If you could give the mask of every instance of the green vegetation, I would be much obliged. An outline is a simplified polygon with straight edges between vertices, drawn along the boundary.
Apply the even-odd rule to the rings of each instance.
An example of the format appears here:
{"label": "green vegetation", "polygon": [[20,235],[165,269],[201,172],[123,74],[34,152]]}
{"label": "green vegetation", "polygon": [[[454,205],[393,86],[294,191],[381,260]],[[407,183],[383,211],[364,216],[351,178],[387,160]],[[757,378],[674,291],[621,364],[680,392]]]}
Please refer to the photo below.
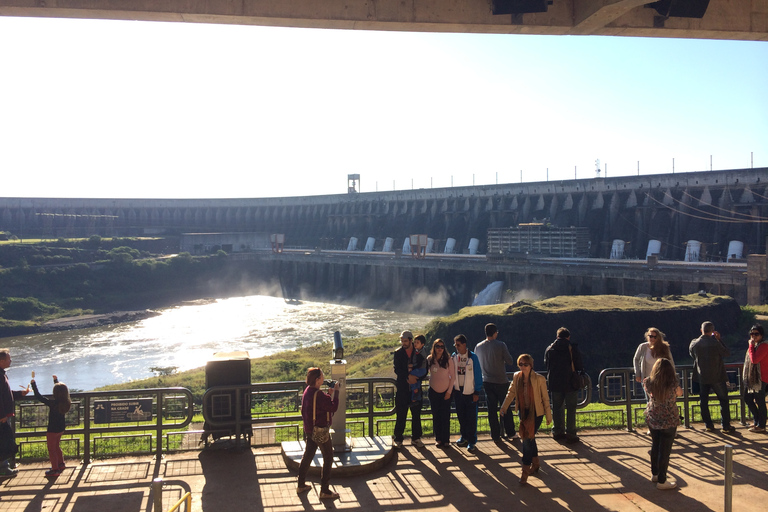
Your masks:
{"label": "green vegetation", "polygon": [[0,304],[0,336],[18,335],[33,332],[47,320],[86,313],[107,313],[118,310],[138,310],[166,306],[180,301],[208,296],[235,295],[244,292],[240,288],[253,281],[268,281],[269,270],[246,262],[231,261],[223,250],[212,256],[194,257],[185,252],[171,257],[155,258],[145,247],[163,247],[174,244],[163,240],[104,239],[95,236],[85,240],[50,242],[46,244],[0,246],[0,287],[8,303]]}
{"label": "green vegetation", "polygon": [[[332,342],[326,342],[251,360],[251,382],[304,381],[308,367],[320,366],[326,374],[330,374],[330,363],[332,348]],[[345,342],[345,357],[347,361],[347,375],[351,378],[378,377],[394,377],[391,352],[399,346],[399,337],[394,334],[381,334],[373,337],[353,339]],[[192,392],[197,403],[201,403],[202,397],[205,391],[205,368],[198,369],[103,387],[96,390],[143,389],[165,387],[185,387]]]}

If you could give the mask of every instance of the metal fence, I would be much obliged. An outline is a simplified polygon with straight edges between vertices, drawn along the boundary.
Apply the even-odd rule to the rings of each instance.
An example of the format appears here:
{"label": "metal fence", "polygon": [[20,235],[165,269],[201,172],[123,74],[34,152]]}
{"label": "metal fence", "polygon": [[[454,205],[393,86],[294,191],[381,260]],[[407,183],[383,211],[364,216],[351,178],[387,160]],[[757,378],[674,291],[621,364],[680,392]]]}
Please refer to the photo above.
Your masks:
{"label": "metal fence", "polygon": [[[203,396],[203,403],[215,406],[202,408],[205,424],[189,428],[195,411],[192,393],[184,388],[172,388],[76,393],[72,394],[73,406],[67,417],[67,429],[61,441],[65,457],[81,457],[88,463],[93,457],[197,449],[206,433],[247,438],[252,445],[268,445],[302,438],[301,398],[306,385],[302,380],[209,388]],[[596,387],[590,383],[579,391],[577,422],[579,428],[625,428],[631,431],[635,425],[645,423],[642,414],[646,400],[641,384],[636,383],[633,368],[608,368],[601,372]],[[353,437],[391,435],[394,429],[396,381],[391,378],[365,378],[346,380],[347,428]],[[17,440],[21,447],[20,457],[25,459],[46,458],[45,431],[48,411],[46,406],[26,400],[17,404]],[[151,400],[151,416],[136,421],[96,423],[96,407],[103,402],[142,398]],[[691,366],[678,366],[677,370],[684,393],[678,400],[685,426],[701,417]],[[732,416],[745,421],[745,407],[741,397],[742,364],[728,364],[727,369]],[[478,432],[488,432],[486,394],[480,392]],[[431,431],[430,409],[426,384],[422,412],[425,435]],[[598,401],[609,408],[584,410],[590,403],[596,389]],[[458,423],[452,415],[451,432],[458,433]],[[713,400],[712,407],[717,408],[718,402]]]}
{"label": "metal fence", "polygon": [[[633,425],[641,424],[645,421],[639,418],[646,403],[646,399],[642,385],[635,380],[634,368],[607,368],[601,372],[598,381],[598,399],[601,404],[624,406],[626,414],[626,427],[628,431],[633,431]],[[676,366],[679,381],[683,391],[683,395],[677,399],[685,427],[689,428],[693,419],[700,418],[699,394],[698,383],[693,381],[693,366]],[[742,376],[743,364],[726,364],[727,385],[732,418],[739,418],[743,425],[746,420],[746,408],[742,396]],[[719,401],[709,401],[713,419],[719,418]],[[737,404],[732,403],[734,399],[739,400]]]}
{"label": "metal fence", "polygon": [[[194,412],[193,394],[188,389],[179,387],[167,388],[76,393],[71,393],[72,407],[65,417],[67,428],[60,442],[65,457],[80,457],[88,464],[94,456],[103,457],[116,454],[145,453],[162,454],[164,445],[168,448],[168,431],[183,429],[190,425]],[[19,459],[43,458],[48,454],[45,439],[48,416],[48,407],[40,403],[27,400],[18,402],[15,423],[17,441],[20,446]],[[141,405],[149,404],[151,400],[151,410],[122,410],[118,406],[124,406],[129,402],[135,402]],[[114,404],[112,415],[104,414]]]}

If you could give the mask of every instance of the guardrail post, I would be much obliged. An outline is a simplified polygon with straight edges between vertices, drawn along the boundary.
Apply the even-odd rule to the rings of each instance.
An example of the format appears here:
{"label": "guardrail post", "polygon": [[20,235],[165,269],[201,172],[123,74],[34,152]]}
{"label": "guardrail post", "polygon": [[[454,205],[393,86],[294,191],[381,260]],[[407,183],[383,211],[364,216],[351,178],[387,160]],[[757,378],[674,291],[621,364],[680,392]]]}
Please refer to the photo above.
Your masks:
{"label": "guardrail post", "polygon": [[164,395],[163,391],[158,391],[157,398],[157,414],[156,425],[157,433],[156,431],[157,438],[156,453],[156,457],[158,461],[161,459],[163,450],[162,446],[163,426],[163,399]]}
{"label": "guardrail post", "polygon": [[724,448],[724,512],[732,512],[733,470],[733,446],[726,444]]}
{"label": "guardrail post", "polygon": [[626,405],[627,417],[627,428],[628,432],[633,432],[632,403],[632,380],[628,370],[624,372],[625,382]]}
{"label": "guardrail post", "polygon": [[369,381],[368,386],[368,400],[369,406],[368,427],[369,437],[374,437],[374,383]]}
{"label": "guardrail post", "polygon": [[151,486],[153,498],[153,512],[163,512],[163,503],[162,496],[163,478],[155,478],[152,482]]}
{"label": "guardrail post", "polygon": [[83,461],[85,465],[90,464],[91,460],[91,447],[90,424],[90,404],[91,402],[89,394],[84,397],[84,440]]}

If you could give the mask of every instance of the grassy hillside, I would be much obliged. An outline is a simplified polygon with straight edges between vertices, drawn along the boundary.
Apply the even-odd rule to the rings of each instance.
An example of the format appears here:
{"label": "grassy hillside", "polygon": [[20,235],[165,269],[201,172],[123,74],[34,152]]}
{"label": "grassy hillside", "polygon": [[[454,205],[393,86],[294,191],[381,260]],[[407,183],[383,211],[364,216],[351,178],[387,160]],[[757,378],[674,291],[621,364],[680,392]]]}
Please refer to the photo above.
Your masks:
{"label": "grassy hillside", "polygon": [[[496,323],[513,356],[526,352],[533,354],[537,369],[542,369],[541,361],[544,349],[554,338],[556,329],[562,325],[568,326],[593,370],[610,366],[631,367],[634,352],[648,326],[654,325],[668,334],[676,360],[685,363],[688,341],[696,336],[701,321],[712,320],[733,348],[733,358],[743,360],[745,333],[754,318],[755,311],[747,308],[741,310],[730,297],[694,295],[672,296],[654,300],[621,296],[587,296],[557,297],[540,301],[464,308],[452,316],[436,318],[424,329],[429,341],[442,336],[451,347],[453,336],[463,332],[470,338],[470,347],[483,338],[483,326],[490,321]],[[318,366],[329,374],[332,344],[328,342],[251,360],[251,382],[267,382],[303,380],[309,367]],[[352,378],[375,377],[394,377],[391,354],[399,345],[398,334],[382,334],[374,337],[345,340],[345,356],[348,362],[348,376]],[[205,368],[107,387],[99,389],[121,389],[179,386],[188,387],[199,400],[205,390]]]}
{"label": "grassy hillside", "polygon": [[[326,374],[330,374],[330,362],[332,355],[332,342],[327,342],[267,356],[251,360],[251,382],[304,381],[308,367],[319,366]],[[379,377],[394,377],[391,352],[399,347],[399,336],[382,334],[373,337],[345,340],[345,357],[347,361],[347,373],[350,378]],[[200,368],[185,372],[103,387],[98,390],[127,389],[138,389],[181,386],[191,390],[198,402],[205,391],[205,368]]]}

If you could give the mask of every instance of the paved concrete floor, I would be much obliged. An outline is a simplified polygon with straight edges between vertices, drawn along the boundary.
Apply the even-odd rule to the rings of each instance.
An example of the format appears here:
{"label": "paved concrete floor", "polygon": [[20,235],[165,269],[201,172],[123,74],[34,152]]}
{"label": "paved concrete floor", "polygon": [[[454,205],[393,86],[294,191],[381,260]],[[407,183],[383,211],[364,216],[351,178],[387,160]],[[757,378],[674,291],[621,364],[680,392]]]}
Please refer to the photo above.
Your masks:
{"label": "paved concrete floor", "polygon": [[733,510],[758,510],[768,502],[768,435],[749,433],[743,426],[732,436],[680,428],[673,450],[670,474],[679,482],[678,490],[660,491],[651,483],[648,456],[651,439],[646,434],[617,431],[583,431],[580,444],[562,445],[543,435],[538,440],[542,466],[540,474],[523,487],[518,483],[521,455],[519,441],[498,446],[488,438],[480,439],[477,454],[455,447],[443,451],[429,443],[422,451],[406,445],[388,465],[369,474],[332,478],[332,487],[342,495],[338,501],[320,502],[318,478],[310,479],[313,489],[300,497],[295,494],[296,474],[286,468],[279,446],[240,451],[215,449],[169,455],[158,461],[148,457],[110,459],[69,468],[54,482],[44,478],[45,463],[22,465],[18,477],[0,481],[0,512],[150,512],[153,507],[151,483],[154,478],[164,478],[163,509],[168,510],[187,490],[192,493],[192,511],[219,512],[258,511],[283,512],[330,509],[468,511],[506,510],[555,511],[652,511],[669,510],[691,512],[724,510],[723,447],[727,442],[734,446]]}

